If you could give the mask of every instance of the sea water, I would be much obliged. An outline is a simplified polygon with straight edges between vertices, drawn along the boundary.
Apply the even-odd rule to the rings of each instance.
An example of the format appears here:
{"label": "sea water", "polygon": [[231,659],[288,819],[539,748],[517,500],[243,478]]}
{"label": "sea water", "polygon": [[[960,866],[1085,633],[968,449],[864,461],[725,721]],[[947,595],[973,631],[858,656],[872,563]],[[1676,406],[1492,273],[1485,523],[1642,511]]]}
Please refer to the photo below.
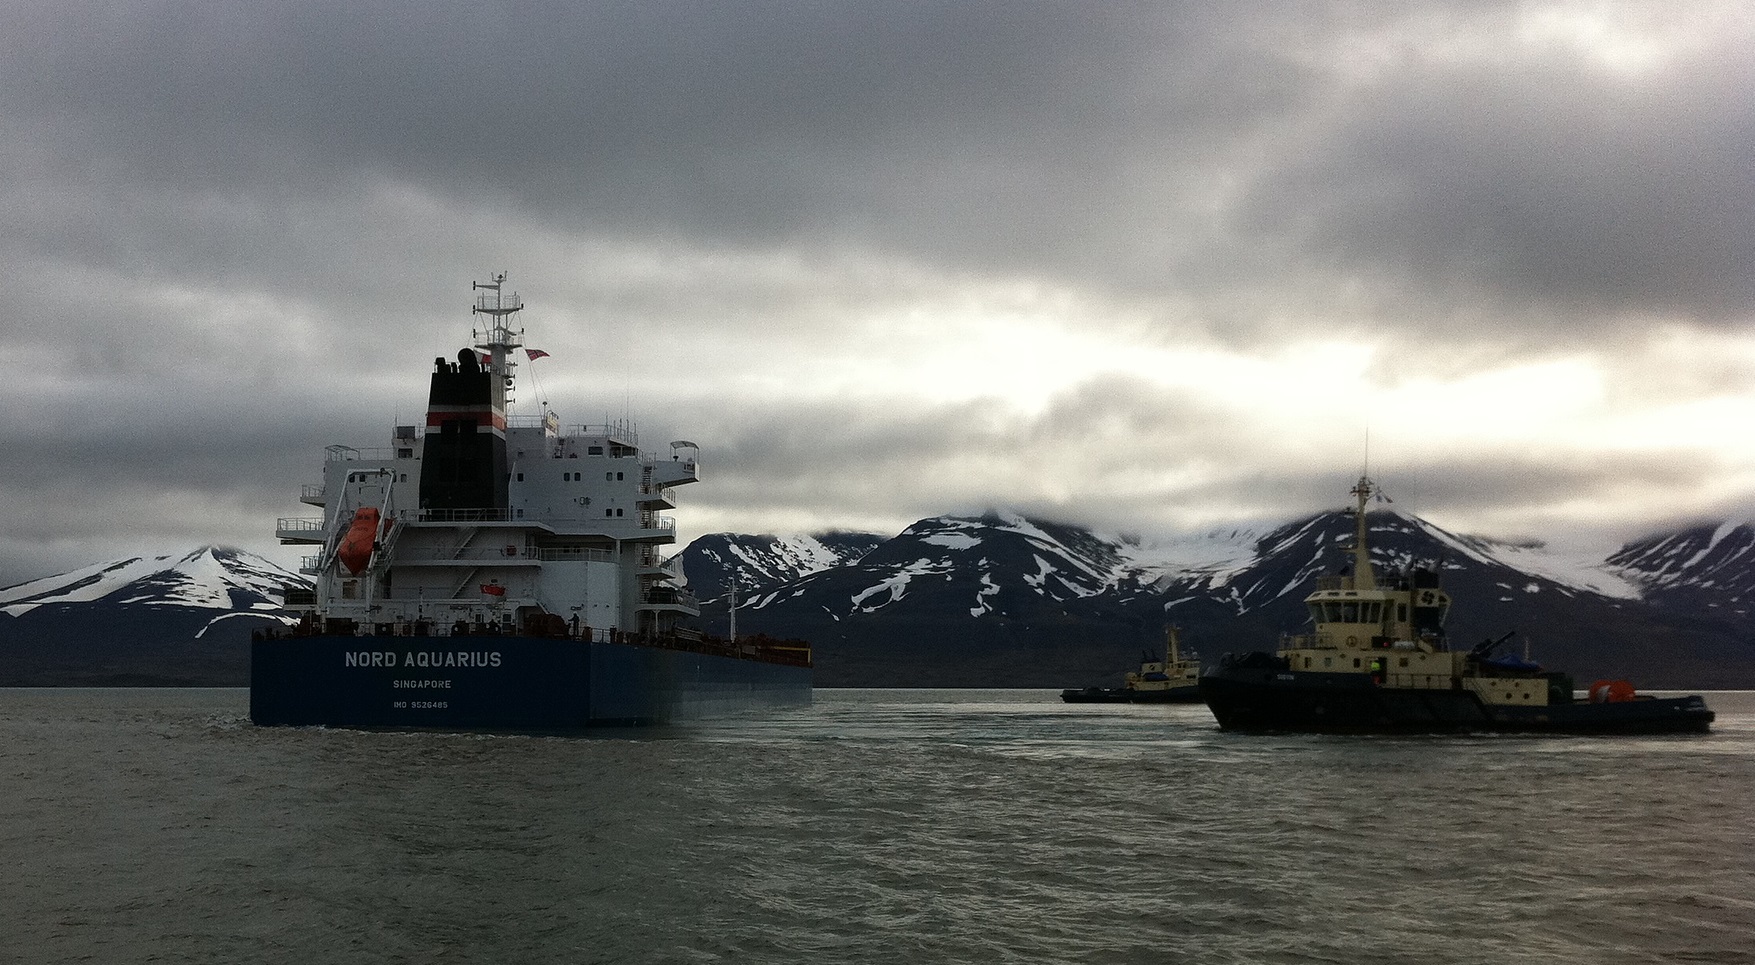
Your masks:
{"label": "sea water", "polygon": [[1710,736],[1630,738],[1249,736],[1219,732],[1203,706],[1064,705],[1048,691],[818,691],[814,707],[760,720],[563,738],[252,727],[240,690],[0,690],[0,962],[978,963],[1289,962],[1755,962],[1755,693],[1709,694],[1720,718]]}

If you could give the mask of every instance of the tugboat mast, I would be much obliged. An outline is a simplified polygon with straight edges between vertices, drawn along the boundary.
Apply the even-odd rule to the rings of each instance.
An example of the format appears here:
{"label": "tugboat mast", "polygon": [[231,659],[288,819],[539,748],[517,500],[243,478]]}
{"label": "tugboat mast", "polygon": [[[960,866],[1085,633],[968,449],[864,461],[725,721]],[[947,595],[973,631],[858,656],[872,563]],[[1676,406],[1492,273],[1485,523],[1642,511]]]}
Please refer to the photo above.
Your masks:
{"label": "tugboat mast", "polygon": [[1362,475],[1351,492],[1356,498],[1355,515],[1356,529],[1354,546],[1353,585],[1354,590],[1376,590],[1376,584],[1367,544],[1367,530],[1366,507],[1369,500],[1377,491],[1374,483],[1367,475]]}

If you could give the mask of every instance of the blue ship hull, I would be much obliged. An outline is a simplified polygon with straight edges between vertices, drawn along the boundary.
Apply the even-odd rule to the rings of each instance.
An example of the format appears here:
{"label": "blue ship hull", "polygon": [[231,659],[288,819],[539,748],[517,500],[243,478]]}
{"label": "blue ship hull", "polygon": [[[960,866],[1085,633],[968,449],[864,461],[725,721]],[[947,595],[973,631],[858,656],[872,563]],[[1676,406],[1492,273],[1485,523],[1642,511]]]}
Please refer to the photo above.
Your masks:
{"label": "blue ship hull", "polygon": [[382,728],[422,728],[563,731],[606,726],[654,724],[750,714],[770,709],[809,706],[812,698],[811,668],[731,656],[617,643],[496,635],[434,637],[317,635],[253,641],[251,671],[251,720],[258,725],[319,725]]}

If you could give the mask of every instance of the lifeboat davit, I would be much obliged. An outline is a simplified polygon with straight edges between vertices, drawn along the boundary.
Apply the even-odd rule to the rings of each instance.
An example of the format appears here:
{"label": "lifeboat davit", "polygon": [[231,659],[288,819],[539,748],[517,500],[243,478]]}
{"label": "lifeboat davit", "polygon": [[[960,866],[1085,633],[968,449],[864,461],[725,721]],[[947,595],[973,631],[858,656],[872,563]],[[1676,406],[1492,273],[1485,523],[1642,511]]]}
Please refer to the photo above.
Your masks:
{"label": "lifeboat davit", "polygon": [[379,525],[380,511],[374,507],[362,507],[357,510],[337,550],[337,560],[352,574],[358,574],[368,563],[373,552]]}

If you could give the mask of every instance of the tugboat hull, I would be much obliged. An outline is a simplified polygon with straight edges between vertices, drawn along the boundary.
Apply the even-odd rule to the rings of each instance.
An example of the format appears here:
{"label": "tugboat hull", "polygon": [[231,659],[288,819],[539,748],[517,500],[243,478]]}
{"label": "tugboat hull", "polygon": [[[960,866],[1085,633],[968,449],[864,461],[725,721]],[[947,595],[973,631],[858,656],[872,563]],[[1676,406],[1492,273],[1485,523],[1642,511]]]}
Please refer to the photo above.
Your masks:
{"label": "tugboat hull", "polygon": [[1109,688],[1091,687],[1062,690],[1061,699],[1067,703],[1132,703],[1151,704],[1166,703],[1189,704],[1201,702],[1203,698],[1197,685],[1151,690],[1138,690],[1130,688]]}
{"label": "tugboat hull", "polygon": [[811,705],[811,669],[723,655],[601,641],[589,642],[503,635],[438,637],[378,636],[319,636],[257,640],[252,643],[251,718],[258,725],[317,725],[382,728],[427,728],[562,731],[605,726],[659,724]]}
{"label": "tugboat hull", "polygon": [[1268,654],[1257,654],[1219,668],[1200,679],[1200,691],[1222,729],[1253,732],[1402,733],[1510,732],[1565,734],[1654,734],[1707,732],[1715,717],[1700,697],[1650,698],[1604,703],[1576,702],[1528,706],[1490,705],[1469,689],[1384,688],[1362,674],[1292,671]]}

